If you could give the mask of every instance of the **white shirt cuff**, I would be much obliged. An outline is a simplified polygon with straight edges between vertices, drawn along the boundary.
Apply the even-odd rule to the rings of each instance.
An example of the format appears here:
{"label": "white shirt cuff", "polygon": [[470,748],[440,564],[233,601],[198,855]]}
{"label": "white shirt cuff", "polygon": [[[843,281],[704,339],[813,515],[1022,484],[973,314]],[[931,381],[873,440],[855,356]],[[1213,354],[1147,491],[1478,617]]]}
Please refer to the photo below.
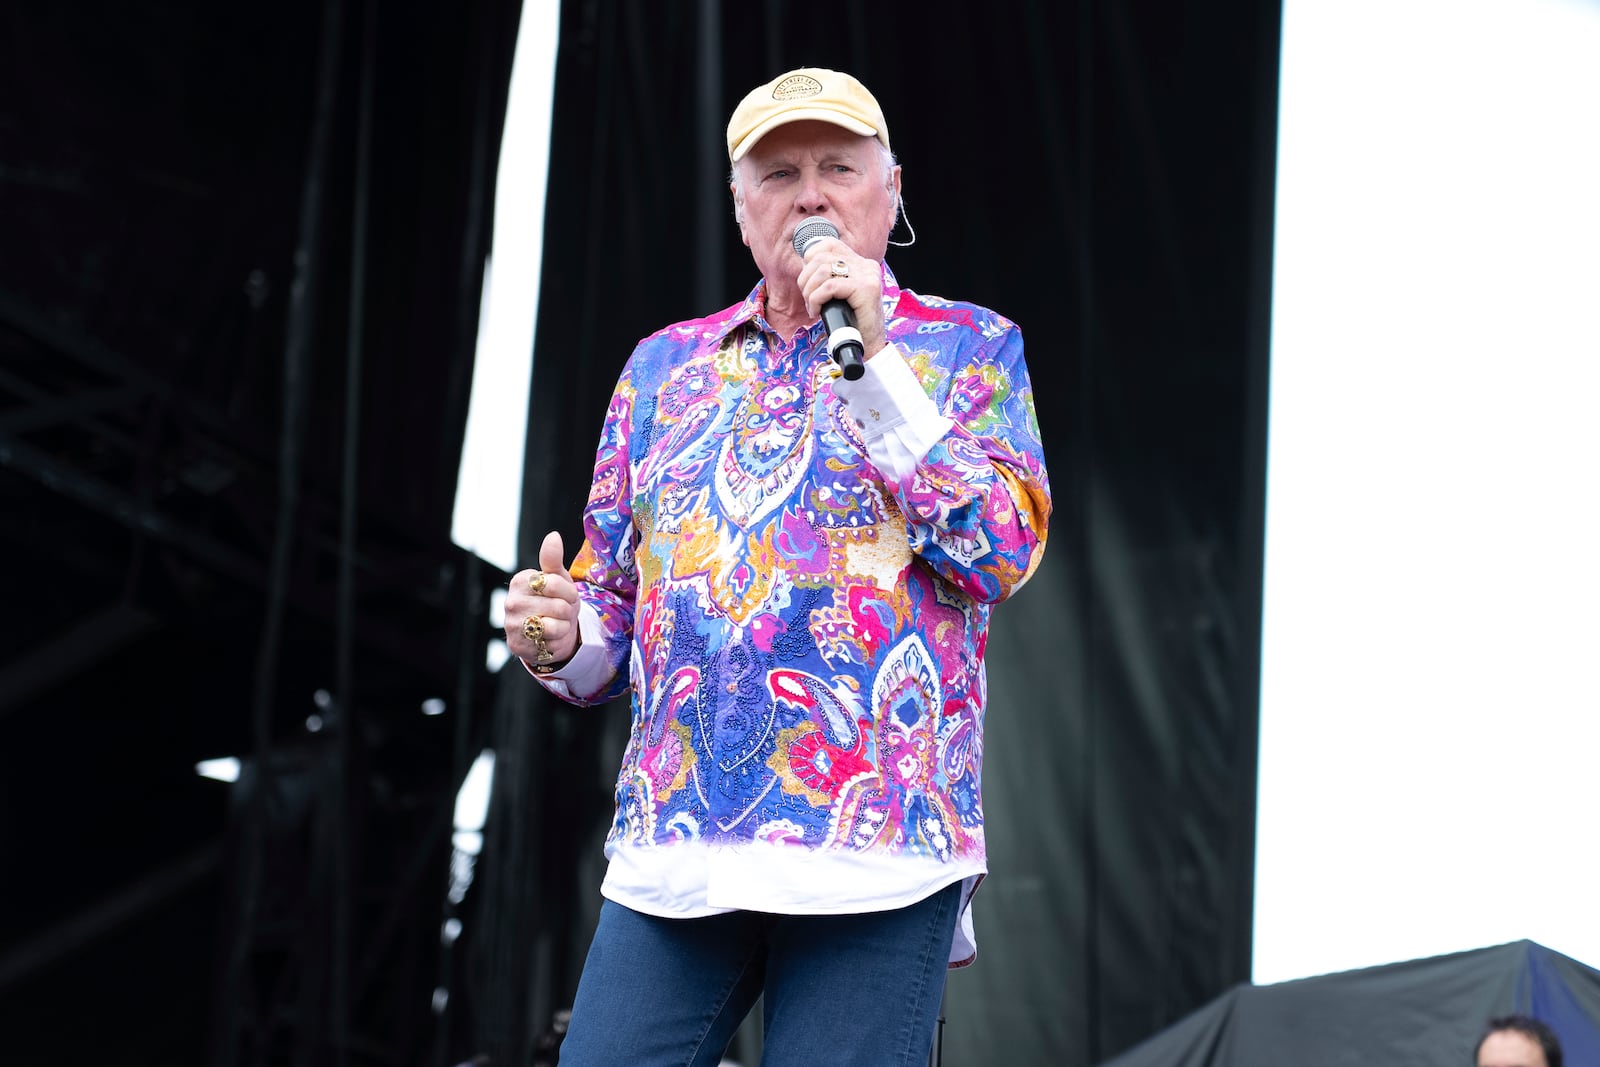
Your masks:
{"label": "white shirt cuff", "polygon": [[606,653],[603,630],[599,614],[588,604],[580,601],[578,619],[581,645],[569,661],[558,670],[544,674],[535,673],[526,661],[522,661],[534,678],[558,695],[567,698],[582,698],[595,695],[606,687],[614,674]]}
{"label": "white shirt cuff", "polygon": [[885,476],[897,481],[907,478],[930,450],[953,427],[953,421],[940,413],[909,366],[903,348],[893,343],[863,363],[863,377],[853,382],[841,378],[834,380],[833,391],[844,402],[847,412],[861,428],[870,459]]}

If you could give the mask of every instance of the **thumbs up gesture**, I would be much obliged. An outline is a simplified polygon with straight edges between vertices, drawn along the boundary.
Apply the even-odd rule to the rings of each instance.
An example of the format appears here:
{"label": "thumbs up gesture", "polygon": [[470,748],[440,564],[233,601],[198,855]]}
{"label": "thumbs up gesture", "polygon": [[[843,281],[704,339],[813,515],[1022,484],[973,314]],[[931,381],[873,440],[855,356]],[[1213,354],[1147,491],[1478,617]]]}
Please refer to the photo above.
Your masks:
{"label": "thumbs up gesture", "polygon": [[565,664],[577,650],[580,643],[577,590],[565,565],[563,540],[559,532],[550,531],[540,546],[538,568],[521,570],[514,575],[504,607],[504,625],[509,649],[537,673],[548,673]]}

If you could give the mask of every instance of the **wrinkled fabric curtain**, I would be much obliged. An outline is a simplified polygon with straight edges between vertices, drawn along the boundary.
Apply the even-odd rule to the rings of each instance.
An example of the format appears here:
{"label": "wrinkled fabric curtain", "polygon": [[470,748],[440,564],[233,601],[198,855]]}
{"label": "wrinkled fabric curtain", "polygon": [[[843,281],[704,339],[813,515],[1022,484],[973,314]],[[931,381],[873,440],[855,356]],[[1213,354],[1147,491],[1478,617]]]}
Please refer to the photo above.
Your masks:
{"label": "wrinkled fabric curtain", "polygon": [[[793,65],[851,69],[880,97],[901,165],[914,245],[889,248],[888,262],[908,289],[975,300],[1009,316],[1023,328],[1056,507],[1045,560],[1030,584],[996,612],[990,642],[985,781],[991,873],[976,898],[977,963],[950,977],[940,1049],[945,1062],[1090,1066],[1127,1048],[1249,977],[1271,217],[1279,6],[1265,1],[1217,8],[1092,0],[850,5],[828,19],[786,4],[723,5],[564,3],[524,493],[523,557],[531,561],[547,528],[576,545],[605,401],[635,341],[662,326],[734,303],[758,278],[733,223],[722,128],[748,88]],[[520,1020],[529,1042],[569,1001],[596,912],[609,787],[626,733],[627,706],[568,709],[508,675],[496,735],[519,751],[501,765],[479,892],[497,921],[478,925],[495,946],[476,998],[517,997],[494,1017]]]}

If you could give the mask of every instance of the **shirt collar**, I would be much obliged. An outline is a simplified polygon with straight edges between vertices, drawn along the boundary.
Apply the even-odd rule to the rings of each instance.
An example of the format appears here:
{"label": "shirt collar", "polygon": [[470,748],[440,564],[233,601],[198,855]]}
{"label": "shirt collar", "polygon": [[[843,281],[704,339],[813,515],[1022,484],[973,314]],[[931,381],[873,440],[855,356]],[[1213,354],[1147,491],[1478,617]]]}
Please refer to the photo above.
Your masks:
{"label": "shirt collar", "polygon": [[[763,277],[741,303],[733,308],[723,317],[714,330],[715,336],[722,339],[738,327],[757,321],[764,330],[771,331],[770,324],[766,322],[763,312],[766,292],[766,282]],[[886,262],[880,261],[883,274],[883,291],[882,298],[886,320],[892,317],[892,313],[898,302],[901,291],[895,276]]]}

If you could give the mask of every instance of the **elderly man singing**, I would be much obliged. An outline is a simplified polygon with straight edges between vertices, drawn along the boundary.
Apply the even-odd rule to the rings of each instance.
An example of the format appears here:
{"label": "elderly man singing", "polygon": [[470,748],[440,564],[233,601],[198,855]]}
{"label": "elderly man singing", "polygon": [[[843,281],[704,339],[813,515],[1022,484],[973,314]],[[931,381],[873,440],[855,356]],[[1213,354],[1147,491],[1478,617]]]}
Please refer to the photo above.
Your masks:
{"label": "elderly man singing", "polygon": [[544,538],[537,569],[518,572],[506,602],[506,639],[533,679],[572,704],[597,705],[629,693],[633,726],[616,783],[601,910],[560,1055],[563,1065],[715,1065],[758,997],[764,1009],[763,1065],[926,1064],[947,971],[976,957],[970,906],[987,869],[981,785],[989,614],[1033,574],[1044,548],[1052,499],[1018,326],[987,308],[903,289],[884,258],[892,234],[903,221],[902,178],[878,101],[854,76],[810,67],[787,72],[748,93],[726,127],[734,218],[761,278],[734,306],[645,336],[630,355],[604,417],[580,545],[569,569],[559,533]]}

